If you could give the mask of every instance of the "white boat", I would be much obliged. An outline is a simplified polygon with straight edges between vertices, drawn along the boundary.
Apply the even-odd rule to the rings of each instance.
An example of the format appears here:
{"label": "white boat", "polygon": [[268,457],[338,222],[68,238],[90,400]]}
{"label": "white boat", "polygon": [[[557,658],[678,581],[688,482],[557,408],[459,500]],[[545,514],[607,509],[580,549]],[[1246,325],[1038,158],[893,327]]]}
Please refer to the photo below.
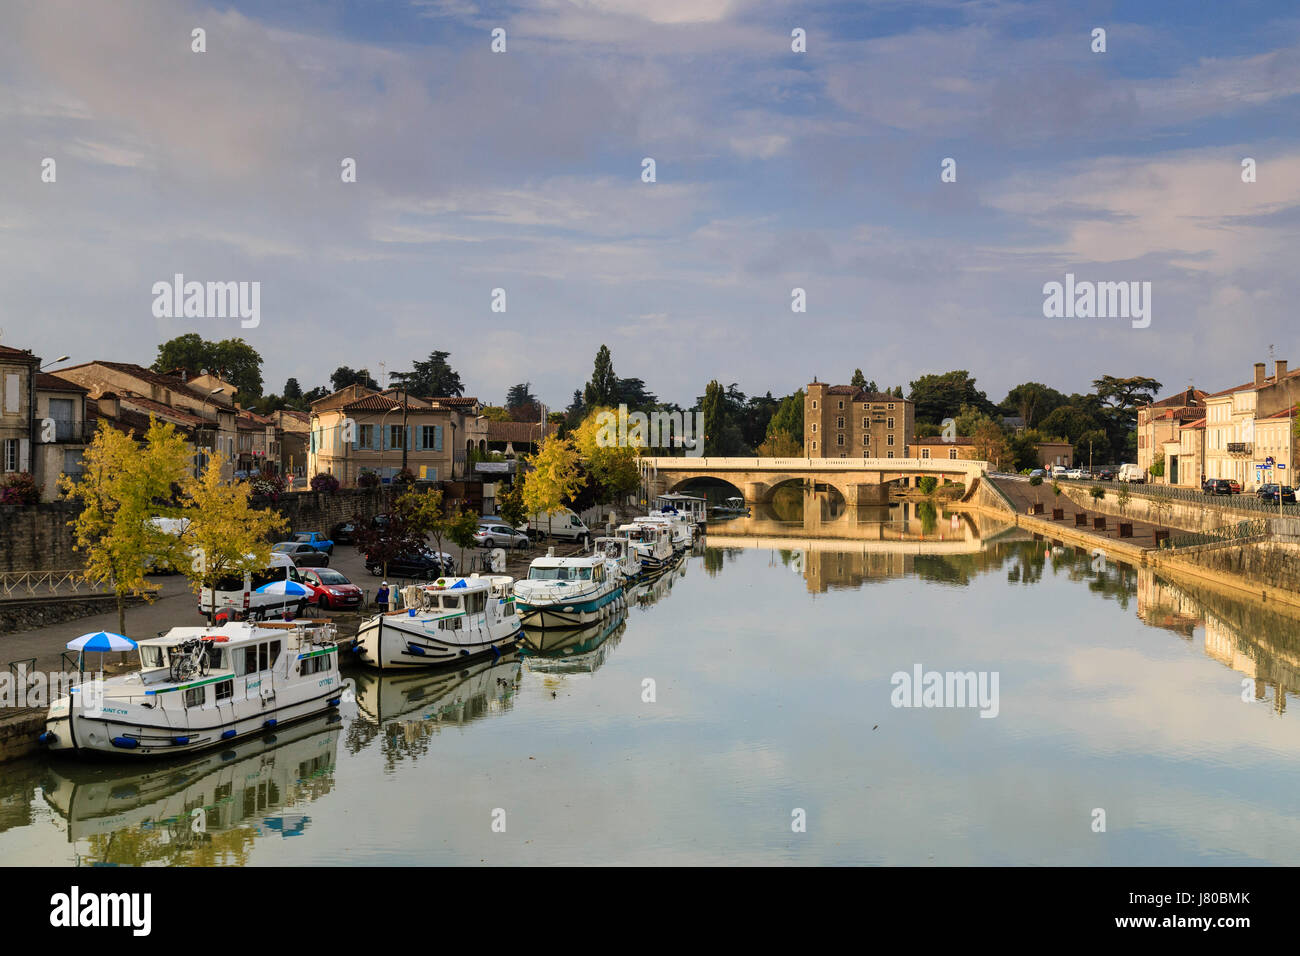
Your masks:
{"label": "white boat", "polygon": [[565,557],[545,556],[531,561],[528,578],[515,583],[514,592],[518,613],[526,626],[546,628],[555,627],[579,627],[602,619],[623,606],[623,583],[618,573],[612,571],[604,553],[590,555]]}
{"label": "white boat", "polygon": [[689,549],[694,541],[695,529],[689,520],[678,514],[659,512],[634,518],[633,523],[657,525],[668,529],[671,543],[674,550],[678,553],[682,553]]}
{"label": "white boat", "polygon": [[721,517],[749,516],[750,510],[742,497],[734,496],[726,499],[722,504],[713,506],[712,511],[714,515]]}
{"label": "white boat", "polygon": [[52,703],[41,741],[49,750],[117,754],[134,757],[171,756],[229,743],[337,708],[342,694],[334,626],[310,621],[275,623],[236,622],[217,627],[174,627],[163,636],[138,642],[142,670],[102,680],[84,680]]}
{"label": "white boat", "polygon": [[403,608],[376,615],[362,624],[352,650],[361,663],[384,670],[462,664],[488,658],[496,659],[515,646],[521,636],[521,624],[511,593],[511,576],[474,574],[470,577],[443,577],[432,583],[411,585],[401,590]]}
{"label": "white boat", "polygon": [[675,552],[672,540],[671,528],[659,523],[649,523],[635,522],[619,526],[616,531],[617,536],[628,541],[639,557],[643,573],[647,575],[653,575],[662,571],[673,559]]}
{"label": "white boat", "polygon": [[642,562],[639,554],[627,539],[620,537],[611,537],[604,536],[594,539],[593,552],[604,554],[611,569],[618,574],[625,587],[642,575]]}
{"label": "white boat", "polygon": [[656,496],[655,509],[658,513],[679,514],[695,526],[702,526],[708,523],[708,503],[706,498],[677,493],[670,493]]}

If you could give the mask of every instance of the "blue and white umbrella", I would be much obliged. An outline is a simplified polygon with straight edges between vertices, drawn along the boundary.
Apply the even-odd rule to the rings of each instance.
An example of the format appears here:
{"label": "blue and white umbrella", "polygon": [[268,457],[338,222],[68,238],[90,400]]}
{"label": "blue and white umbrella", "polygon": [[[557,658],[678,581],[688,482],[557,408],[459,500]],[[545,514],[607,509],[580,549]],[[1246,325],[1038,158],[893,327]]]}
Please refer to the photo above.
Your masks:
{"label": "blue and white umbrella", "polygon": [[298,596],[308,596],[314,594],[313,590],[291,580],[276,580],[256,589],[256,593],[275,595]]}
{"label": "blue and white umbrella", "polygon": [[123,652],[133,650],[138,646],[136,642],[122,635],[110,632],[100,631],[83,635],[73,640],[66,645],[67,649],[83,652],[89,651],[98,652]]}

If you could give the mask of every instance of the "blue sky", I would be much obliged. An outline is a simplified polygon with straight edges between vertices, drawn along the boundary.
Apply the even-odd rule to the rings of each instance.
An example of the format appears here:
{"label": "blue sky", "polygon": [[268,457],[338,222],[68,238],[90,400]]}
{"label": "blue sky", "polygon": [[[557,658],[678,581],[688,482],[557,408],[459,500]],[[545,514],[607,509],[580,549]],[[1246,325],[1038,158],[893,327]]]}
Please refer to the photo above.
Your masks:
{"label": "blue sky", "polygon": [[[1294,121],[1300,85],[1300,19],[1289,4],[926,2],[795,3],[736,0],[557,0],[503,5],[449,0],[209,4],[141,1],[110,5],[22,0],[6,5],[0,37],[0,342],[56,356],[152,362],[159,341],[193,330],[213,339],[242,335],[263,354],[268,391],[292,375],[309,388],[340,364],[399,371],[436,348],[449,351],[470,392],[499,403],[509,385],[528,379],[544,402],[561,407],[589,375],[597,346],[609,344],[619,375],[641,377],[663,398],[689,404],[711,378],[781,395],[814,378],[845,382],[857,366],[882,385],[967,367],[995,401],[1025,379],[1083,391],[1100,374],[1156,376],[1170,391],[1190,382],[1215,390],[1246,380],[1271,346],[1293,361],[1300,156]],[[261,281],[261,326],[242,330],[235,319],[155,319],[151,286],[180,272],[189,279]],[[1070,272],[1083,280],[1152,282],[1152,325],[1138,330],[1122,319],[1044,319],[1042,286]],[[807,290],[808,313],[790,313],[791,288]],[[340,182],[342,158],[357,159],[358,182]],[[957,182],[939,182],[942,158],[957,160]],[[207,30],[207,53],[190,52],[192,28]],[[655,158],[658,182],[641,183],[641,159]],[[57,159],[57,182],[40,182],[43,158]],[[492,289],[506,289],[507,313],[490,312]],[[1257,160],[1257,182],[1241,182],[1241,159]],[[807,30],[807,53],[790,51],[793,28]],[[494,27],[506,29],[507,53],[490,52]],[[1107,30],[1105,54],[1089,49],[1095,27]]]}

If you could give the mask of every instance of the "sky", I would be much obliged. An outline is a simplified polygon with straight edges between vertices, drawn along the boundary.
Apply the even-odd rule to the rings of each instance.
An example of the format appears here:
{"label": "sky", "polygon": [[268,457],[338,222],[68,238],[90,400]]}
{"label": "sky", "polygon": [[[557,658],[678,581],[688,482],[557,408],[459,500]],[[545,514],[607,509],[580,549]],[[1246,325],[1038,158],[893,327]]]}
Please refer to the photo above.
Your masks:
{"label": "sky", "polygon": [[[996,401],[1023,380],[1084,392],[1100,375],[1153,375],[1171,392],[1192,383],[1213,391],[1246,381],[1270,352],[1300,364],[1292,329],[1299,276],[1291,260],[1300,224],[1300,12],[1290,3],[1243,0],[1231,4],[884,0],[833,3],[738,0],[350,0],[247,2],[8,0],[0,17],[0,343],[43,355],[152,363],[159,342],[192,331],[212,340],[242,336],[263,355],[266,391],[325,385],[336,366],[367,367],[376,378],[444,349],[472,395],[500,404],[509,385],[528,380],[543,403],[562,408],[589,377],[598,346],[608,344],[619,376],[643,378],[662,399],[691,405],[710,379],[779,397],[814,379],[846,383],[856,367],[883,387],[959,367]],[[187,281],[260,282],[258,327],[227,317],[155,317],[153,285],[182,273]],[[1045,283],[1077,281],[1150,283],[1150,325],[1139,329],[1127,318],[1045,318]],[[804,289],[807,312],[791,311],[793,289]],[[805,30],[806,52],[792,51],[792,30]],[[956,181],[940,180],[945,158],[955,159]],[[492,30],[505,30],[505,52],[492,52]],[[342,181],[345,158],[356,160],[356,182]],[[1255,159],[1255,182],[1242,182],[1244,158]],[[505,312],[492,312],[493,289],[505,290]],[[193,29],[205,30],[206,51],[193,52]],[[655,182],[643,182],[643,159],[654,159]],[[45,159],[55,159],[55,182],[42,181]]]}

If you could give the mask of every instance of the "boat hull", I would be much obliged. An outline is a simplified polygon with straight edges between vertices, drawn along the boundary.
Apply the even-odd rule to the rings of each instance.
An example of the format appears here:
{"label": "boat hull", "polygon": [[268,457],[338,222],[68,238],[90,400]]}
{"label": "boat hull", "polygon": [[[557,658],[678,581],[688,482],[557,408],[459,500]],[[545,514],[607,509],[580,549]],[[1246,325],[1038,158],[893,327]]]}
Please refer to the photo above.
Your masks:
{"label": "boat hull", "polygon": [[621,585],[600,596],[586,600],[530,602],[517,595],[515,601],[516,611],[526,626],[537,628],[571,628],[582,627],[601,620],[625,605],[622,586]]}
{"label": "boat hull", "polygon": [[359,631],[353,648],[358,662],[382,670],[407,670],[415,668],[456,666],[499,657],[516,646],[523,636],[522,628],[516,623],[498,628],[479,627],[460,631],[427,631],[416,618],[381,615],[366,622]]}

